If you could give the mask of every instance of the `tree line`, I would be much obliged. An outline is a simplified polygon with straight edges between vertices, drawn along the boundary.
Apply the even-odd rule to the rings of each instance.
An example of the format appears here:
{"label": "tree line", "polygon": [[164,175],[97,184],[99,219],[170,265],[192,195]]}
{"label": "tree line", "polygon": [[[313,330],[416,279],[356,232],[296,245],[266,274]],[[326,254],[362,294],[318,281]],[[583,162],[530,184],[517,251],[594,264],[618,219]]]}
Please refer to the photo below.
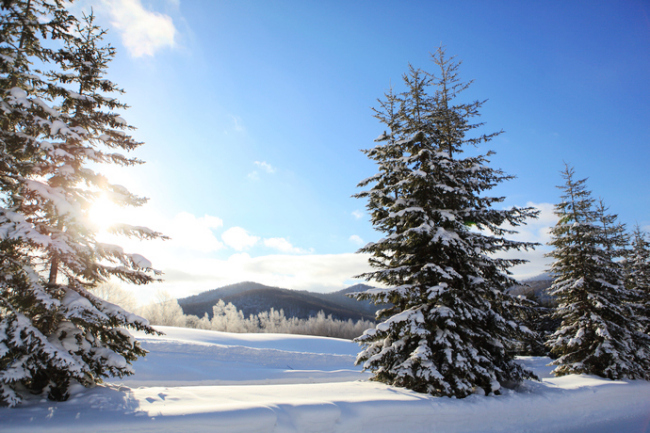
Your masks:
{"label": "tree line", "polygon": [[202,317],[190,314],[185,315],[177,300],[162,292],[157,301],[151,303],[139,310],[139,314],[148,320],[151,325],[174,326],[225,332],[244,333],[277,333],[311,335],[352,340],[374,326],[373,322],[365,320],[339,320],[321,311],[315,316],[304,319],[293,317],[286,317],[282,309],[278,310],[272,309],[245,317],[243,312],[230,302],[226,304],[223,300],[219,300],[212,308],[213,315],[210,319],[207,313]]}
{"label": "tree line", "polygon": [[362,335],[364,331],[375,326],[374,322],[366,320],[343,320],[337,319],[320,311],[314,316],[304,319],[286,316],[283,309],[277,310],[273,308],[256,314],[251,314],[247,317],[231,302],[226,303],[220,299],[212,308],[212,318],[206,312],[202,318],[192,314],[185,314],[177,300],[164,291],[159,291],[153,301],[141,307],[132,293],[113,282],[106,282],[93,289],[93,294],[113,304],[134,312],[148,321],[150,325],[168,326],[238,333],[280,333],[309,335],[347,339],[351,340]]}

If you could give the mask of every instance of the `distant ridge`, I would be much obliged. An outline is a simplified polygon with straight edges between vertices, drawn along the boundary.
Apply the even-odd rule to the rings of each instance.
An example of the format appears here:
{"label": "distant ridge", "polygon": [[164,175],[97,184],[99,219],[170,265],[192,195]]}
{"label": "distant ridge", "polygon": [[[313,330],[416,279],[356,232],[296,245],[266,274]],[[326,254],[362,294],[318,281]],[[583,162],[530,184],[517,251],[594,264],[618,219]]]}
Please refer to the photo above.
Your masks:
{"label": "distant ridge", "polygon": [[512,294],[517,295],[521,295],[534,300],[544,305],[549,306],[555,304],[555,299],[547,293],[547,289],[550,288],[553,282],[553,277],[548,273],[544,273],[539,275],[522,281],[522,284],[513,287],[508,291]]}
{"label": "distant ridge", "polygon": [[184,303],[197,303],[209,301],[217,301],[223,297],[233,295],[254,289],[276,288],[278,287],[272,287],[253,282],[241,282],[235,284],[224,286],[225,287],[210,290],[194,295],[187,297],[178,299],[179,304]]}
{"label": "distant ridge", "polygon": [[524,283],[526,283],[534,281],[548,281],[553,279],[553,277],[549,272],[545,272],[536,276],[523,280]]}
{"label": "distant ridge", "polygon": [[[283,310],[287,318],[293,317],[303,319],[317,315],[319,310],[340,320],[366,320],[375,321],[375,312],[387,306],[377,306],[368,301],[361,301],[345,296],[350,293],[365,291],[374,287],[364,284],[359,284],[331,293],[318,293],[306,291],[300,291],[268,286],[253,282],[241,282],[200,293],[196,295],[178,299],[179,304],[183,310],[184,314],[190,314],[202,317],[207,313],[208,317],[212,318],[212,308],[220,300],[234,305],[243,312],[246,317],[273,309],[278,311]],[[523,284],[512,287],[509,292],[515,295],[521,295],[534,299],[543,304],[552,304],[555,300],[545,292],[552,285],[552,277],[547,273],[522,281]]]}
{"label": "distant ridge", "polygon": [[374,305],[366,301],[357,301],[344,295],[358,291],[364,291],[373,287],[363,284],[359,284],[336,292],[324,294],[305,291],[298,291],[275,287],[266,286],[255,282],[241,282],[177,300],[185,314],[190,314],[202,317],[207,313],[208,317],[212,318],[212,307],[220,300],[234,305],[243,312],[246,317],[272,309],[284,311],[286,317],[293,317],[304,319],[316,315],[320,310],[338,320],[367,320],[374,321],[376,311],[383,307]]}

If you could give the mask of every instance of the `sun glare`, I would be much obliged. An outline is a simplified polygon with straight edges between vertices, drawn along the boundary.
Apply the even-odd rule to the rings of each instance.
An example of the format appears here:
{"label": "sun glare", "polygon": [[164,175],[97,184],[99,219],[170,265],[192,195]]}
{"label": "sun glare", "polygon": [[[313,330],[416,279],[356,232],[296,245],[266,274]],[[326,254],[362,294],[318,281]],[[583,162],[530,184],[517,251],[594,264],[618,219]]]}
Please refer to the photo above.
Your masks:
{"label": "sun glare", "polygon": [[120,208],[112,202],[105,196],[101,195],[93,204],[88,213],[89,218],[92,223],[95,224],[100,231],[105,231],[113,224],[117,222],[118,215]]}

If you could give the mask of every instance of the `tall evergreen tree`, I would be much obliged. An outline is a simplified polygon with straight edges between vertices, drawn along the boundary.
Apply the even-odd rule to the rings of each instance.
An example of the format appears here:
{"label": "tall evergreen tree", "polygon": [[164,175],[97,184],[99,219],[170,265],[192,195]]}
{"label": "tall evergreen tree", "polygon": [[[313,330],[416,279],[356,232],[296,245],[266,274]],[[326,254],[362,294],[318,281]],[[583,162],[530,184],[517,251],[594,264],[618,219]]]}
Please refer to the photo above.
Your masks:
{"label": "tall evergreen tree", "polygon": [[557,357],[552,364],[557,366],[553,373],[558,375],[587,373],[613,379],[628,378],[650,378],[647,337],[638,332],[638,323],[629,304],[630,294],[624,285],[621,266],[614,259],[621,256],[623,242],[622,227],[616,223],[616,217],[605,214],[606,209],[602,203],[594,210],[592,195],[586,188],[586,179],[575,181],[573,168],[567,166],[562,174],[566,182],[559,188],[563,190],[562,200],[554,209],[560,221],[551,229],[552,239],[550,243],[555,249],[548,255],[554,259],[551,270],[555,278],[549,291],[560,302],[555,316],[562,321],[561,326],[550,338],[547,343],[553,356]]}
{"label": "tall evergreen tree", "polygon": [[361,276],[386,286],[358,294],[358,298],[393,305],[377,313],[383,322],[357,339],[365,347],[356,360],[373,373],[375,380],[435,395],[465,397],[474,392],[497,393],[501,385],[517,383],[533,375],[513,361],[513,348],[528,330],[513,320],[513,307],[517,300],[506,293],[506,289],[515,284],[507,269],[524,260],[497,258],[494,253],[531,248],[533,244],[507,240],[512,231],[503,224],[518,226],[538,212],[531,208],[493,209],[505,199],[484,194],[499,183],[512,177],[487,165],[489,155],[461,157],[466,147],[490,141],[498,133],[468,137],[469,133],[482,125],[471,123],[483,102],[457,103],[454,98],[470,85],[459,80],[457,72],[459,64],[446,57],[443,48],[431,57],[440,70],[438,76],[411,67],[403,79],[407,91],[400,94],[388,93],[374,116],[389,129],[376,140],[379,145],[363,152],[378,165],[379,173],[359,183],[360,187],[373,186],[355,197],[367,199],[374,227],[385,233],[386,237],[359,250],[371,255],[370,264],[377,269]]}
{"label": "tall evergreen tree", "polygon": [[[51,399],[65,400],[72,380],[88,386],[101,382],[103,377],[133,374],[130,363],[146,353],[124,327],[155,332],[145,320],[93,295],[89,289],[113,276],[139,284],[154,281],[156,272],[143,256],[125,253],[119,246],[103,244],[96,240],[96,229],[88,218],[89,207],[100,194],[105,194],[117,204],[138,206],[146,201],[89,168],[89,164],[112,163],[127,165],[139,163],[116,151],[129,151],[140,145],[123,131],[130,128],[114,110],[126,107],[109,95],[120,90],[103,76],[114,53],[112,48],[99,45],[103,33],[88,16],[81,24],[67,12],[62,1],[54,0],[3,1],[0,19],[0,68],[5,72],[0,79],[0,118],[1,130],[0,223],[0,400],[12,406],[21,401],[16,389],[19,384],[36,393],[46,392]],[[160,234],[145,228],[117,225],[113,232],[144,238],[157,238]],[[43,49],[42,39],[50,46],[59,41],[59,49]],[[48,73],[35,68],[34,64],[53,69]]]}
{"label": "tall evergreen tree", "polygon": [[650,335],[650,243],[647,238],[647,234],[642,231],[638,224],[637,224],[632,235],[632,243],[630,252],[626,259],[626,287],[632,292],[633,300],[633,306],[640,323],[642,332]]}

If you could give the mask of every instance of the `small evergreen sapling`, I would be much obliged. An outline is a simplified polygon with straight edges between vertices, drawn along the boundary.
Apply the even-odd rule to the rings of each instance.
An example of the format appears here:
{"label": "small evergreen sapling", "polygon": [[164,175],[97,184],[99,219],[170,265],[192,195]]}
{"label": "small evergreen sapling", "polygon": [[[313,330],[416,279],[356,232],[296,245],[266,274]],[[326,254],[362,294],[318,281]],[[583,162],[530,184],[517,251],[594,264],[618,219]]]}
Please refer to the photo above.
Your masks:
{"label": "small evergreen sapling", "polygon": [[516,283],[507,270],[524,260],[499,258],[494,255],[505,251],[533,248],[533,244],[506,239],[512,232],[503,225],[517,226],[539,213],[531,208],[494,209],[505,198],[489,196],[484,193],[510,177],[487,165],[489,155],[461,157],[465,148],[487,142],[499,133],[468,137],[469,133],[482,125],[470,123],[483,102],[461,103],[454,100],[470,84],[460,82],[457,73],[458,65],[439,49],[433,58],[440,75],[436,76],[412,67],[403,79],[407,91],[400,94],[388,92],[374,116],[389,129],[376,139],[379,145],[363,152],[378,165],[378,173],[360,183],[360,187],[373,186],[355,196],[366,199],[374,228],[386,234],[383,239],[365,246],[359,251],[370,254],[370,264],[377,269],[361,276],[386,286],[358,294],[358,298],[393,305],[377,313],[382,322],[355,340],[365,347],[356,360],[373,373],[375,380],[435,395],[465,397],[479,390],[487,394],[498,393],[501,386],[515,384],[534,375],[515,362],[513,353],[518,343],[529,331],[514,319],[514,306],[519,302],[505,291]]}

